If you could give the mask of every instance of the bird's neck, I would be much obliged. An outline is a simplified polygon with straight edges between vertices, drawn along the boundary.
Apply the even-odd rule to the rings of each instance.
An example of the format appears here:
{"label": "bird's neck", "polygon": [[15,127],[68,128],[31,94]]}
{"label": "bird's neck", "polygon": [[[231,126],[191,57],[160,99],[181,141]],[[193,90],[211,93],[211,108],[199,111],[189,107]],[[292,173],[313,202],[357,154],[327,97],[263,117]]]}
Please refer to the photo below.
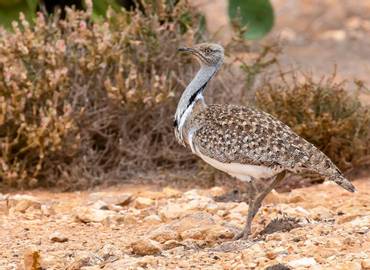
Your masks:
{"label": "bird's neck", "polygon": [[176,119],[180,125],[180,120],[188,108],[189,108],[198,100],[203,98],[203,92],[207,84],[213,76],[217,70],[217,68],[212,66],[202,66],[201,68],[186,88],[183,93],[178,104],[176,112]]}
{"label": "bird's neck", "polygon": [[179,134],[179,140],[183,141],[181,133],[181,130],[183,127],[187,118],[191,115],[195,104],[201,102],[205,107],[205,104],[203,96],[203,92],[208,83],[216,72],[218,68],[211,66],[202,66],[196,75],[186,88],[182,95],[178,104],[175,116],[175,125]]}

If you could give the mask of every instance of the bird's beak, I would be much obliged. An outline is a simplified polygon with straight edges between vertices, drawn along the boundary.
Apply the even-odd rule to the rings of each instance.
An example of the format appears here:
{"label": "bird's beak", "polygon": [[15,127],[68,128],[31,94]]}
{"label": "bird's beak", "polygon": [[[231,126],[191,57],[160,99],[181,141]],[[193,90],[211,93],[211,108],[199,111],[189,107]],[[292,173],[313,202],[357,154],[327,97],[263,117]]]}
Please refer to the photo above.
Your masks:
{"label": "bird's beak", "polygon": [[178,48],[178,51],[181,52],[193,53],[195,50],[195,49],[188,47],[182,47]]}

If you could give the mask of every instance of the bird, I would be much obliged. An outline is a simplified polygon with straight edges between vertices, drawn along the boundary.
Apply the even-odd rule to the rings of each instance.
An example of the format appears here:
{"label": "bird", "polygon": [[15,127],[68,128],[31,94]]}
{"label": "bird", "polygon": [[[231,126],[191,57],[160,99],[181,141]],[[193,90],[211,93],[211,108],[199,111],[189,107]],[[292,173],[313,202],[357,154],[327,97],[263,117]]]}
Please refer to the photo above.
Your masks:
{"label": "bird", "polygon": [[188,47],[180,47],[177,51],[193,55],[200,64],[200,69],[185,89],[179,100],[174,117],[174,131],[177,141],[190,150],[208,164],[247,184],[248,190],[248,212],[244,229],[233,238],[237,240],[242,239],[246,240],[250,238],[252,222],[264,199],[285,177],[286,173],[299,173],[303,171],[313,172],[320,175],[326,180],[334,182],[349,192],[355,192],[355,188],[351,182],[345,178],[341,172],[327,156],[312,144],[295,133],[291,128],[268,113],[251,106],[244,106],[229,104],[206,104],[203,94],[209,82],[219,70],[224,60],[224,49],[221,45],[214,43],[203,43]]}

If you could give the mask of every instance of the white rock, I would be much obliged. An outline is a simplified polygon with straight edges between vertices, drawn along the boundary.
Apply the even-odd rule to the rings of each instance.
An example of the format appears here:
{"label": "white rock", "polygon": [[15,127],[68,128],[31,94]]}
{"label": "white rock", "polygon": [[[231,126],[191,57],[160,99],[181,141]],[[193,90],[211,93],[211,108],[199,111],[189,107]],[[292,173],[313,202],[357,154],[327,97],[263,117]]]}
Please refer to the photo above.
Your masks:
{"label": "white rock", "polygon": [[312,257],[306,257],[298,259],[288,262],[288,265],[294,268],[297,267],[308,267],[313,266],[317,264],[316,260]]}

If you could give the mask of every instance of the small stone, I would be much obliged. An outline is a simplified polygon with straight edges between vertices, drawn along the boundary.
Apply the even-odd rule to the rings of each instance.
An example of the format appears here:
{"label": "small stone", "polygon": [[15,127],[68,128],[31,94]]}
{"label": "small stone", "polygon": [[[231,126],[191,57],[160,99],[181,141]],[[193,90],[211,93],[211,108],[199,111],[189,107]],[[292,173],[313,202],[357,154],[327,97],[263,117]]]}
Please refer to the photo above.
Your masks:
{"label": "small stone", "polygon": [[310,218],[311,218],[318,221],[322,220],[326,220],[332,218],[334,214],[331,210],[322,206],[318,206],[310,210]]}
{"label": "small stone", "polygon": [[163,243],[169,240],[175,240],[179,239],[179,233],[173,229],[168,225],[163,225],[153,231],[149,234],[149,238],[153,240],[155,240],[161,243]]}
{"label": "small stone", "polygon": [[277,254],[273,252],[266,252],[266,257],[271,260],[275,259],[277,256]]}
{"label": "small stone", "polygon": [[[193,210],[203,210],[207,208],[208,206],[212,204],[213,200],[207,197],[196,197],[198,198],[194,199],[191,200],[183,206],[184,210],[189,211],[189,212]],[[216,207],[217,209],[217,204]],[[212,209],[212,206],[211,207]]]}
{"label": "small stone", "polygon": [[178,218],[184,216],[187,212],[185,209],[178,204],[172,203],[170,203],[166,205],[161,209],[159,211],[159,215],[165,220],[169,220]]}
{"label": "small stone", "polygon": [[206,212],[197,212],[188,215],[179,220],[172,223],[169,225],[173,228],[178,232],[182,233],[181,232],[192,229],[197,229],[208,228],[217,224],[213,216],[210,214]]}
{"label": "small stone", "polygon": [[358,214],[354,214],[352,215],[345,215],[341,216],[337,219],[337,223],[340,224],[346,223],[351,221],[355,219],[360,216],[362,216]]}
{"label": "small stone", "polygon": [[112,217],[115,215],[115,212],[107,210],[101,210],[92,208],[84,207],[78,207],[75,212],[75,218],[79,221],[86,223],[95,222],[100,223],[98,222],[103,222]]}
{"label": "small stone", "polygon": [[175,248],[181,246],[182,246],[184,245],[180,242],[176,240],[170,240],[166,241],[166,242],[162,244],[162,248],[165,250],[167,250]]}
{"label": "small stone", "polygon": [[143,238],[131,243],[132,252],[137,255],[142,255],[140,256],[149,255],[153,255],[161,253],[161,245],[156,241],[149,239],[143,239]]}
{"label": "small stone", "polygon": [[180,234],[182,239],[192,239],[201,240],[206,238],[206,230],[209,228],[205,228],[204,227],[200,228],[192,228],[181,232],[181,234]]}
{"label": "small stone", "polygon": [[133,197],[134,196],[130,193],[122,193],[118,195],[116,195],[104,192],[97,192],[90,194],[89,198],[91,199],[89,200],[96,201],[100,200],[102,201],[109,205],[115,205],[124,206],[128,205],[131,201]]}
{"label": "small stone", "polygon": [[317,264],[315,259],[312,257],[305,257],[303,258],[302,258],[290,261],[289,263],[288,261],[288,265],[294,268],[297,267],[309,267],[313,266]]}
{"label": "small stone", "polygon": [[99,201],[94,202],[91,207],[95,209],[102,210],[109,210],[108,204],[105,202],[101,200],[97,200]]}
{"label": "small stone", "polygon": [[152,206],[155,202],[154,200],[149,198],[143,197],[139,197],[135,199],[134,203],[134,207],[138,209],[142,209]]}
{"label": "small stone", "polygon": [[42,204],[34,200],[21,200],[17,202],[14,208],[16,212],[17,211],[23,213],[25,213],[27,209],[32,208],[36,209],[40,209]]}
{"label": "small stone", "polygon": [[155,225],[156,224],[160,224],[162,222],[160,217],[157,215],[153,214],[153,215],[146,216],[144,219],[144,220],[146,223]]}
{"label": "small stone", "polygon": [[122,215],[113,216],[113,220],[114,220],[116,224],[122,224],[131,225],[140,223],[140,222],[134,214],[130,213],[126,213]]}
{"label": "small stone", "polygon": [[69,241],[68,240],[68,238],[61,233],[57,231],[53,233],[52,233],[49,238],[50,241],[53,242],[57,242],[61,243]]}
{"label": "small stone", "polygon": [[230,229],[220,225],[216,225],[218,226],[212,227],[206,231],[206,240],[208,241],[212,241],[232,239],[235,235],[235,232]]}
{"label": "small stone", "polygon": [[115,246],[111,244],[106,244],[99,250],[98,255],[105,261],[115,259],[122,257],[123,253],[120,249]]}
{"label": "small stone", "polygon": [[83,253],[77,255],[73,262],[68,265],[65,269],[66,270],[79,270],[84,267],[93,266],[97,265],[102,262],[103,262],[103,259],[101,258],[96,254],[89,252],[81,252]]}

